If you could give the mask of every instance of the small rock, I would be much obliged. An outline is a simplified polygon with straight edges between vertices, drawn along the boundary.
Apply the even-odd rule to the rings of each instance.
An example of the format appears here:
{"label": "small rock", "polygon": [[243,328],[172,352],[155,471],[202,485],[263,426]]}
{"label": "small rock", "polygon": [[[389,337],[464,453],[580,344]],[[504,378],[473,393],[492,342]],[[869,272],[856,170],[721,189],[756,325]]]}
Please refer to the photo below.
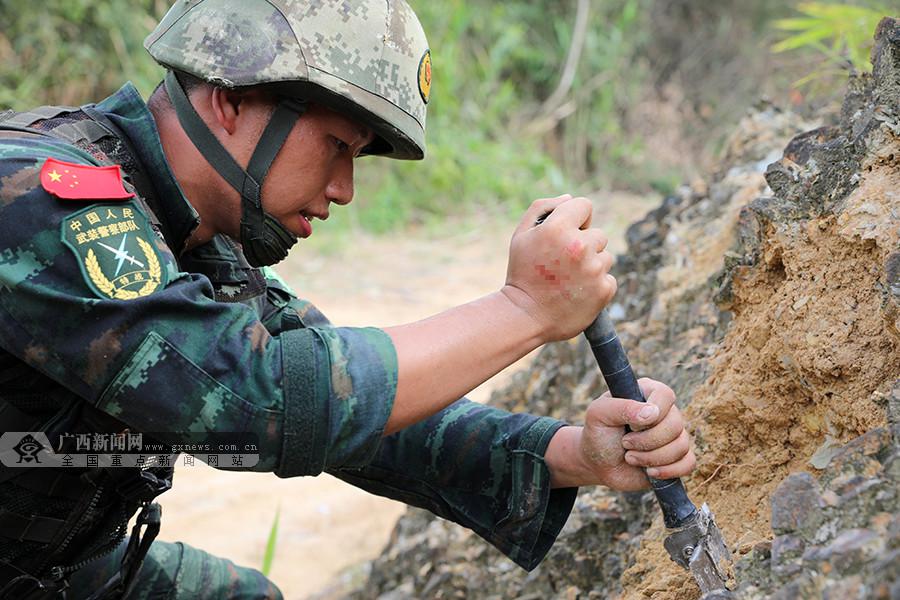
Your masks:
{"label": "small rock", "polygon": [[777,534],[791,533],[800,529],[809,526],[819,518],[819,509],[823,504],[819,491],[818,485],[811,475],[805,472],[791,474],[780,484],[771,497],[772,517],[771,522],[773,531]]}
{"label": "small rock", "polygon": [[841,503],[858,496],[873,487],[880,485],[884,481],[876,477],[866,477],[859,475],[853,475],[849,474],[835,478],[829,487],[840,495]]}
{"label": "small rock", "polygon": [[833,507],[838,505],[840,503],[840,499],[838,495],[832,490],[827,490],[822,493],[822,499],[826,505]]}
{"label": "small rock", "polygon": [[882,512],[872,516],[869,522],[871,528],[879,533],[879,535],[886,535],[890,526],[892,525],[894,518],[890,513]]}
{"label": "small rock", "polygon": [[884,449],[890,447],[892,443],[890,432],[885,428],[876,428],[848,442],[834,457],[834,463],[836,467],[841,468],[846,465],[850,466],[854,466],[864,457],[873,456],[879,453]]}
{"label": "small rock", "polygon": [[864,600],[866,597],[866,588],[863,583],[861,578],[857,575],[843,579],[829,585],[823,592],[822,600]]}
{"label": "small rock", "polygon": [[803,557],[804,563],[829,563],[833,569],[839,573],[852,572],[868,559],[878,553],[884,546],[884,540],[871,530],[863,529],[851,529],[843,532],[830,544],[824,548],[819,547],[806,551]]}
{"label": "small rock", "polygon": [[390,591],[378,596],[378,600],[404,600],[415,596],[415,591],[412,582],[405,582],[400,586]]}
{"label": "small rock", "polygon": [[900,453],[895,453],[886,460],[884,464],[884,473],[887,478],[896,481],[900,481]]}
{"label": "small rock", "polygon": [[877,581],[891,584],[900,584],[900,549],[896,549],[880,557],[871,567],[871,572],[874,574]]}
{"label": "small rock", "polygon": [[829,465],[831,461],[840,451],[840,447],[837,441],[829,435],[826,435],[826,439],[823,443],[810,458],[809,463],[815,468],[819,470],[823,470]]}
{"label": "small rock", "polygon": [[752,548],[752,556],[759,560],[767,560],[771,557],[772,549],[772,542],[766,541],[755,544]]}
{"label": "small rock", "polygon": [[886,598],[889,598],[891,600],[896,600],[900,599],[900,580],[891,585],[890,589]]}
{"label": "small rock", "polygon": [[821,596],[820,588],[816,580],[806,577],[801,577],[788,583],[779,589],[771,596],[771,600],[795,600],[803,598],[816,598]]}
{"label": "small rock", "polygon": [[775,581],[790,581],[802,571],[802,565],[800,561],[788,562],[777,565],[773,564],[772,567],[772,576]]}
{"label": "small rock", "polygon": [[805,542],[798,537],[791,535],[782,535],[775,538],[772,543],[771,557],[773,566],[782,564],[790,560],[801,556],[805,547]]}
{"label": "small rock", "polygon": [[891,393],[888,398],[888,415],[889,421],[894,427],[900,425],[900,380],[894,386]]}
{"label": "small rock", "polygon": [[887,536],[887,543],[889,548],[896,549],[900,548],[900,514],[896,514],[888,527]]}

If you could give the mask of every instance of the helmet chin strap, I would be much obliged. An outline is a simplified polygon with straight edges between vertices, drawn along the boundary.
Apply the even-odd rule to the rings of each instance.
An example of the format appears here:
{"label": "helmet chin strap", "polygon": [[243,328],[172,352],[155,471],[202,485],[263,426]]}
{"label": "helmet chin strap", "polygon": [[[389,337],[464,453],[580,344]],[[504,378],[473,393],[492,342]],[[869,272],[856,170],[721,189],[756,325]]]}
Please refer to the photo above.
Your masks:
{"label": "helmet chin strap", "polygon": [[288,98],[282,99],[276,107],[255,148],[246,170],[239,165],[205,124],[190,102],[174,72],[169,70],[165,78],[165,87],[182,127],[195,146],[208,162],[241,196],[241,216],[240,239],[246,259],[254,267],[274,264],[284,259],[298,238],[262,209],[261,192],[264,180],[272,164],[297,120],[303,115],[307,107],[304,101]]}

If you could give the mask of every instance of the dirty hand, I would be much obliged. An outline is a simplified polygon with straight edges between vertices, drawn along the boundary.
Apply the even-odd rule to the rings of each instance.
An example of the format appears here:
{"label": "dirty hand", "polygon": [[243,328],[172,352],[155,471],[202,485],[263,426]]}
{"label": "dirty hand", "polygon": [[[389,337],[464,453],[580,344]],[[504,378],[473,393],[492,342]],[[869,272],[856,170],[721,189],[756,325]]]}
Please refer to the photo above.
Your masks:
{"label": "dirty hand", "polygon": [[[555,198],[536,200],[526,211],[511,240],[507,279],[502,291],[509,299],[533,318],[539,325],[546,341],[557,341],[571,338],[584,330],[610,301],[616,292],[616,280],[608,273],[614,258],[605,250],[608,240],[598,229],[591,229],[592,206],[589,199],[566,195]],[[539,226],[535,225],[537,218],[551,211],[550,216]]]}
{"label": "dirty hand", "polygon": [[[657,381],[644,378],[638,381],[642,391],[647,399],[646,403],[611,397],[608,392],[591,403],[587,410],[579,444],[580,456],[586,470],[592,473],[594,482],[622,491],[633,491],[649,488],[649,483],[642,467],[649,467],[647,474],[659,480],[686,476],[696,467],[696,461],[681,413],[675,405],[675,394],[669,387]],[[624,428],[627,423],[633,431],[626,434]]]}

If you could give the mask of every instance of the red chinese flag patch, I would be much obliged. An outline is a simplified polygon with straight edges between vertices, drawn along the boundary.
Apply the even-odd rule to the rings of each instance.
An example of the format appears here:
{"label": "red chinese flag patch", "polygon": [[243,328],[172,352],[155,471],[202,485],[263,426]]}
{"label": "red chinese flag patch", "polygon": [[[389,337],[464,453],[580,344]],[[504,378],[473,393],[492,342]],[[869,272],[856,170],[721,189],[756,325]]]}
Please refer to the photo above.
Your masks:
{"label": "red chinese flag patch", "polygon": [[135,196],[124,188],[119,165],[105,166],[94,166],[69,163],[52,158],[48,158],[41,169],[40,176],[41,185],[49,193],[61,199],[80,200],[103,200],[118,199],[123,200]]}

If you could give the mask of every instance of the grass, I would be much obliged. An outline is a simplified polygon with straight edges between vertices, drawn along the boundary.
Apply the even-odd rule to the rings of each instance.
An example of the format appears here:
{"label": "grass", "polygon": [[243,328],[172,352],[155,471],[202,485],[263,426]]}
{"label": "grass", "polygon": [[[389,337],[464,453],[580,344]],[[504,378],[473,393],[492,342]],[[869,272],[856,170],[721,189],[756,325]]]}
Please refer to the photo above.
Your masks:
{"label": "grass", "polygon": [[262,574],[268,577],[271,571],[276,552],[277,541],[280,516],[280,504],[277,509],[271,526],[269,532],[265,549],[261,570]]}

